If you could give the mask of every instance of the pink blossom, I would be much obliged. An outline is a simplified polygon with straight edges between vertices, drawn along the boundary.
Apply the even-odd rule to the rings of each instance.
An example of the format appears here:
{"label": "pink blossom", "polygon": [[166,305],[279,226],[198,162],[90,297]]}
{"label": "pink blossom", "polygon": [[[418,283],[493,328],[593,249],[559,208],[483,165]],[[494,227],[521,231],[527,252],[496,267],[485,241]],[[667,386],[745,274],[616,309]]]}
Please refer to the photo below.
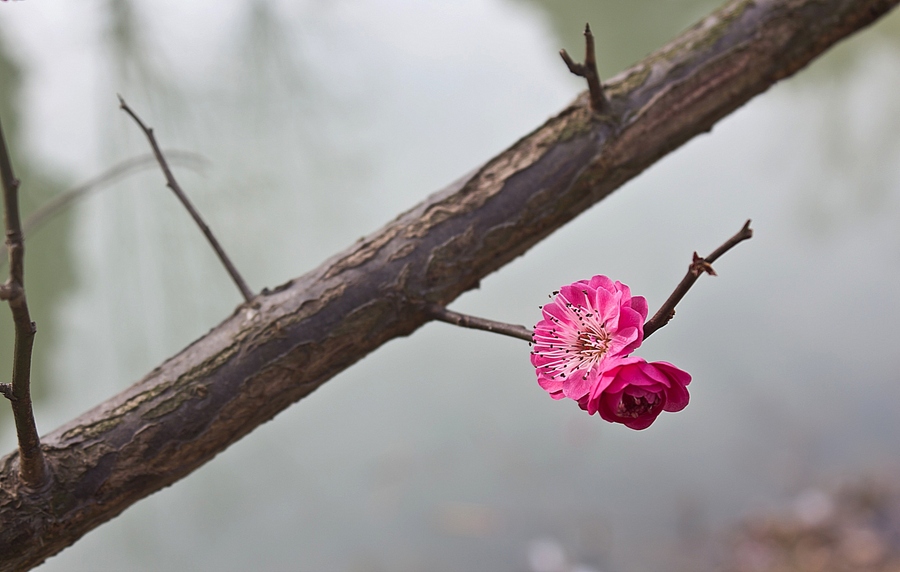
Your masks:
{"label": "pink blossom", "polygon": [[648,314],[648,306],[644,297],[631,295],[629,287],[600,274],[588,280],[581,280],[561,288],[553,301],[543,306],[543,318],[534,328],[534,346],[530,360],[536,369],[539,385],[555,399],[566,397],[576,400],[583,398],[597,385],[601,374],[617,360],[629,354],[641,345],[643,338],[643,324]]}
{"label": "pink blossom", "polygon": [[604,420],[623,424],[630,428],[638,430],[649,427],[662,411],[676,412],[685,408],[690,400],[686,386],[691,382],[691,375],[667,362],[647,362],[642,358],[636,356],[623,358],[601,373],[598,382],[593,386],[588,394],[579,399],[579,406],[592,415],[598,412]]}

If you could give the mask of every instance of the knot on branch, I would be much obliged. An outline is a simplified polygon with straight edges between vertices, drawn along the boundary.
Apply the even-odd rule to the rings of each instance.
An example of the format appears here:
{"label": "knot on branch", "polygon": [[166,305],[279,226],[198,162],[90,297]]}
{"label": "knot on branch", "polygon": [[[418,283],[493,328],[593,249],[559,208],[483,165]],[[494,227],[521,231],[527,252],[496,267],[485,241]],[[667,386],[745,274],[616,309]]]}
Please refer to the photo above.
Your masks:
{"label": "knot on branch", "polygon": [[710,263],[706,260],[698,255],[696,251],[693,254],[693,258],[688,270],[693,276],[698,277],[703,273],[706,273],[712,276],[717,276],[717,274]]}
{"label": "knot on branch", "polygon": [[570,72],[587,80],[589,90],[591,107],[595,113],[604,113],[608,111],[609,104],[602,87],[596,64],[594,40],[589,24],[586,24],[584,33],[586,46],[585,51],[585,59],[583,64],[575,63],[565,49],[560,50],[560,55],[566,64]]}
{"label": "knot on branch", "polygon": [[0,300],[7,301],[12,300],[16,295],[21,293],[21,287],[18,287],[18,285],[7,282],[7,283],[0,284]]}
{"label": "knot on branch", "polygon": [[695,250],[687,272],[685,276],[662,306],[651,319],[647,320],[644,325],[644,339],[646,339],[656,331],[667,324],[675,316],[675,307],[697,280],[701,274],[706,273],[714,276],[718,276],[712,267],[712,263],[729,250],[739,243],[752,237],[754,233],[750,227],[751,221],[747,219],[741,230],[706,257],[700,257]]}
{"label": "knot on branch", "polygon": [[14,402],[18,400],[14,395],[12,385],[8,383],[0,383],[0,393],[10,401]]}

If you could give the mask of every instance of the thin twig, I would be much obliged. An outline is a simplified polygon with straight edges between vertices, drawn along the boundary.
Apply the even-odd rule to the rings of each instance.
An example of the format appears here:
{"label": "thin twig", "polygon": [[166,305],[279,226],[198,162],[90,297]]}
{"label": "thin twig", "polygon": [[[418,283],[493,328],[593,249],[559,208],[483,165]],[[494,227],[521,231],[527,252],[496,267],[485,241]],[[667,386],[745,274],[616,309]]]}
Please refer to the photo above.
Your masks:
{"label": "thin twig", "polygon": [[463,314],[448,310],[442,306],[435,304],[427,306],[427,311],[434,319],[462,327],[482,330],[509,336],[531,342],[533,339],[533,332],[524,326],[509,324]]}
{"label": "thin twig", "polygon": [[132,109],[126,103],[120,94],[119,98],[120,106],[141,128],[148,140],[167,181],[167,185],[176,195],[188,211],[209,242],[244,298],[249,303],[254,295],[245,282],[221,246],[179,185],[173,175],[156,141],[152,128],[147,127]]}
{"label": "thin twig", "polygon": [[605,95],[596,65],[594,38],[589,25],[590,24],[586,24],[584,33],[586,50],[585,51],[585,60],[583,64],[579,64],[573,61],[565,49],[560,50],[560,55],[566,64],[571,73],[585,78],[588,84],[590,97],[591,107],[596,113],[603,113],[607,111],[608,107],[608,101]]}
{"label": "thin twig", "polygon": [[[22,225],[23,229],[24,239],[30,237],[48,221],[75,202],[119,180],[152,166],[156,165],[156,157],[150,153],[124,160],[101,173],[74,187],[62,192],[26,217]],[[169,161],[176,165],[188,168],[194,168],[204,166],[208,161],[200,154],[185,151],[171,150],[166,152]],[[6,255],[5,251],[0,251],[0,266],[6,263]]]}
{"label": "thin twig", "polygon": [[[739,243],[752,237],[753,232],[750,226],[751,221],[747,220],[742,229],[705,258],[702,258],[694,251],[693,258],[686,275],[656,314],[644,324],[644,339],[668,323],[674,315],[676,306],[703,272],[715,276],[716,274],[711,264],[722,255]],[[534,333],[526,327],[486,319],[451,311],[437,304],[432,304],[425,307],[432,318],[462,327],[482,330],[505,335],[532,342]]]}
{"label": "thin twig", "polygon": [[24,243],[18,204],[19,181],[15,178],[10,157],[3,133],[0,126],[0,177],[2,181],[5,212],[6,240],[10,263],[10,276],[2,290],[10,306],[15,328],[14,356],[11,389],[2,393],[11,400],[19,446],[19,475],[26,487],[39,490],[46,482],[48,474],[33,413],[30,388],[31,359],[36,326],[31,320],[26,300],[24,284]]}
{"label": "thin twig", "polygon": [[739,243],[752,237],[753,232],[750,226],[751,221],[747,220],[742,229],[705,258],[699,257],[695,251],[687,273],[669,297],[652,318],[644,323],[644,339],[648,338],[651,334],[667,324],[675,315],[675,307],[697,280],[701,274],[706,273],[715,276],[716,274],[711,265],[718,258]]}

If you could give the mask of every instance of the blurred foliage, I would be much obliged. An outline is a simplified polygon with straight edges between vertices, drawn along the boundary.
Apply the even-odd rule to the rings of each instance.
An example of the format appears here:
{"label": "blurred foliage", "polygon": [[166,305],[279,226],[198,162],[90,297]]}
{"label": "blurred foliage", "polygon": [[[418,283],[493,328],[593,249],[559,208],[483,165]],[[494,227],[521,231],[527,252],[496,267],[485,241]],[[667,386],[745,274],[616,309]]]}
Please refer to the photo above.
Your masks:
{"label": "blurred foliage", "polygon": [[811,488],[798,495],[786,510],[754,515],[745,519],[733,533],[720,569],[733,572],[895,572],[900,569],[900,492],[893,480],[866,480],[861,482],[844,484],[834,490]]}
{"label": "blurred foliage", "polygon": [[160,52],[146,34],[146,25],[130,0],[108,0],[106,4],[107,21],[106,36],[109,57],[113,66],[114,84],[125,92],[126,99],[133,99],[132,89],[141,89],[152,103],[155,97],[168,101],[177,98],[179,92],[168,75],[161,70],[156,60],[161,57]]}

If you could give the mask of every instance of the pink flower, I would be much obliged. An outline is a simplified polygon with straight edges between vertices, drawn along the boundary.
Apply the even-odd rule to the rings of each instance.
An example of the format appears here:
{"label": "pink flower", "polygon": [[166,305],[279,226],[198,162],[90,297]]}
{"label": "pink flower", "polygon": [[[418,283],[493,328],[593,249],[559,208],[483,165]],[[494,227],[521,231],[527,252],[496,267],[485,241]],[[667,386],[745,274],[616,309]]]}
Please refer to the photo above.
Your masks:
{"label": "pink flower", "polygon": [[643,339],[643,325],[648,313],[647,301],[641,296],[632,297],[628,286],[598,274],[589,280],[582,280],[561,288],[553,301],[543,306],[543,318],[534,328],[534,346],[530,360],[536,369],[539,385],[555,399],[566,397],[576,400],[583,398],[598,384],[601,374],[617,360],[629,354],[640,345]]}
{"label": "pink flower", "polygon": [[655,362],[649,363],[639,357],[627,357],[619,360],[601,374],[598,382],[591,388],[590,392],[579,400],[579,406],[592,415],[598,412],[604,420],[623,424],[630,428],[638,430],[649,427],[662,411],[676,412],[685,408],[690,400],[686,386],[691,382],[691,375],[666,362]]}

